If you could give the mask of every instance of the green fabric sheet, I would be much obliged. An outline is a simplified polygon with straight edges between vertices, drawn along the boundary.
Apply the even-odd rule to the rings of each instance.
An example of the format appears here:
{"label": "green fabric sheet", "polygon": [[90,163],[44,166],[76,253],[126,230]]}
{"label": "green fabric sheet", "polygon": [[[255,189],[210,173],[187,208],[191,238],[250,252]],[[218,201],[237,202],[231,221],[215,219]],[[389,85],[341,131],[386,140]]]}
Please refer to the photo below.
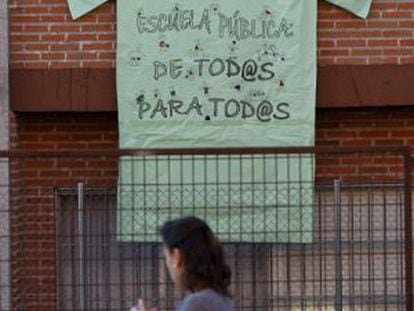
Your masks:
{"label": "green fabric sheet", "polygon": [[[142,1],[125,0],[118,2],[117,82],[120,148],[258,147],[271,146],[312,146],[314,142],[316,71],[316,1],[291,1],[277,0],[256,2],[251,0],[223,1],[210,0],[198,2],[187,0],[168,2],[160,0]],[[263,170],[259,160],[250,158],[220,159],[213,164],[211,160],[196,159],[197,165],[192,161],[131,160],[122,158],[120,169],[119,204],[119,228],[122,241],[151,241],[156,239],[156,228],[168,218],[190,214],[203,215],[223,241],[252,242],[310,242],[312,238],[312,214],[313,160],[290,159],[288,164],[280,160],[269,159]]]}
{"label": "green fabric sheet", "polygon": [[156,227],[168,219],[186,215],[195,215],[207,220],[211,227],[219,236],[222,241],[230,242],[295,242],[306,243],[312,241],[313,223],[312,219],[313,179],[312,171],[313,163],[312,157],[279,156],[269,155],[241,156],[164,156],[155,159],[148,157],[122,161],[120,178],[118,219],[119,237],[121,241],[156,241],[158,237]]}
{"label": "green fabric sheet", "polygon": [[[373,0],[325,0],[328,2],[339,6],[351,12],[360,17],[365,18],[367,17],[372,1]],[[73,18],[75,19],[82,16],[90,11],[94,9],[103,3],[109,0],[68,0],[70,10]],[[313,1],[311,0],[301,0],[304,1]]]}
{"label": "green fabric sheet", "polygon": [[102,4],[108,1],[109,0],[68,0],[68,3],[71,14],[73,19],[76,19],[82,16],[91,11]]}
{"label": "green fabric sheet", "polygon": [[371,6],[372,0],[325,0],[328,2],[334,4],[343,8],[349,11],[362,18],[366,18],[368,15]]}

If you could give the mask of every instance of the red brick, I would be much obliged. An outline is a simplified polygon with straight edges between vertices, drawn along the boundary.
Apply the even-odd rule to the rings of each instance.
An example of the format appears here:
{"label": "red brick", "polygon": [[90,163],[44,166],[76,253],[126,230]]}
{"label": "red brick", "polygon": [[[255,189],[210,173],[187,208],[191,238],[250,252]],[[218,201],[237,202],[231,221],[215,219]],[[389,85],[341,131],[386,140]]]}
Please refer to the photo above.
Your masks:
{"label": "red brick", "polygon": [[342,163],[346,165],[365,165],[374,163],[372,158],[361,158],[357,157],[359,158],[346,158],[342,159]]}
{"label": "red brick", "polygon": [[[70,53],[67,53],[66,55],[68,60],[92,60],[97,58],[97,53],[95,52],[88,52],[90,53],[83,52],[81,53],[74,52]],[[75,64],[77,64],[76,61]]]}
{"label": "red brick", "polygon": [[402,145],[404,144],[404,140],[402,139],[377,139],[379,140],[375,140],[375,144],[378,145]]}
{"label": "red brick", "polygon": [[102,137],[103,138],[102,134],[90,133],[84,133],[82,134],[73,134],[73,140],[78,141],[92,141],[94,142],[98,141],[98,142],[102,141]]}
{"label": "red brick", "polygon": [[51,44],[50,46],[50,50],[53,51],[71,51],[79,50],[80,48],[79,44],[73,43],[60,43],[56,44]]}
{"label": "red brick", "polygon": [[380,57],[370,57],[368,60],[369,64],[371,65],[388,64],[394,64],[399,62],[399,58],[397,57],[384,56]]}
{"label": "red brick", "polygon": [[110,42],[108,43],[86,43],[82,44],[82,46],[84,50],[108,50],[112,49],[112,43]]}
{"label": "red brick", "polygon": [[66,21],[66,17],[63,15],[44,15],[39,17],[40,22],[47,23],[62,23]]}
{"label": "red brick", "polygon": [[390,3],[374,2],[373,1],[371,10],[396,10],[397,8],[397,6],[395,2]]}
{"label": "red brick", "polygon": [[24,25],[24,32],[26,33],[30,33],[30,32],[34,33],[39,32],[47,32],[49,28],[49,26],[47,25],[32,25],[28,24],[30,25]]}
{"label": "red brick", "polygon": [[397,131],[393,131],[391,134],[392,137],[403,137],[407,138],[410,137],[410,138],[414,137],[414,130],[405,130],[403,131],[399,130],[395,130]]}
{"label": "red brick", "polygon": [[355,120],[350,121],[346,120],[342,122],[342,124],[343,128],[368,128],[372,126],[373,122],[371,121],[363,121]]}
{"label": "red brick", "polygon": [[52,24],[50,27],[50,31],[53,32],[59,33],[72,32],[79,32],[80,30],[80,26],[75,24],[76,25],[70,24]]}
{"label": "red brick", "polygon": [[340,130],[342,131],[333,131],[335,130],[327,132],[326,136],[329,138],[344,138],[342,139],[351,138],[355,138],[357,137],[357,133],[354,131]]}
{"label": "red brick", "polygon": [[49,45],[44,43],[26,43],[24,46],[25,50],[28,51],[48,51],[49,49]]}
{"label": "red brick", "polygon": [[42,52],[41,57],[42,60],[52,60],[61,59],[61,60],[65,59],[65,53],[53,52]]}
{"label": "red brick", "polygon": [[410,10],[414,11],[414,2],[409,2],[407,3],[396,3],[398,11],[399,10]]}
{"label": "red brick", "polygon": [[369,146],[371,145],[371,141],[366,139],[357,139],[359,140],[354,139],[356,140],[343,141],[342,144],[344,146]]}
{"label": "red brick", "polygon": [[358,134],[359,137],[376,138],[388,137],[389,136],[389,132],[384,130],[385,131],[371,130],[369,131],[360,131]]}
{"label": "red brick", "polygon": [[407,57],[403,56],[405,57],[401,57],[400,60],[399,58],[401,65],[408,64],[414,64],[414,56],[410,57],[412,56]]}
{"label": "red brick", "polygon": [[114,52],[99,52],[99,54],[98,58],[102,60],[115,60],[116,56],[116,53]]}
{"label": "red brick", "polygon": [[357,19],[353,20],[337,22],[335,25],[336,25],[336,28],[353,28],[351,29],[358,28],[364,28],[366,25],[368,23],[364,20],[356,20]]}
{"label": "red brick", "polygon": [[335,41],[333,40],[319,40],[318,43],[318,47],[334,47],[335,45]]}
{"label": "red brick", "polygon": [[64,40],[65,37],[64,34],[42,34],[41,37],[42,42],[48,41],[53,42],[59,42],[63,40]]}
{"label": "red brick", "polygon": [[84,169],[86,170],[73,170],[71,171],[71,175],[72,177],[85,178],[94,177],[98,177],[102,176],[102,171],[100,170],[88,170]]}
{"label": "red brick", "polygon": [[414,49],[410,48],[397,48],[395,49],[384,49],[383,52],[384,55],[401,56],[406,55],[410,55],[410,56],[414,55]]}
{"label": "red brick", "polygon": [[386,11],[382,13],[382,18],[397,19],[409,19],[413,17],[412,13],[411,12],[399,11]]}
{"label": "red brick", "polygon": [[81,30],[83,32],[91,32],[95,33],[100,32],[109,32],[113,31],[114,25],[112,24],[84,24],[86,25],[82,25]]}
{"label": "red brick", "polygon": [[382,36],[385,37],[394,37],[398,38],[403,37],[413,37],[413,31],[409,30],[403,30],[397,29],[399,30],[387,30],[382,32]]}
{"label": "red brick", "polygon": [[80,150],[87,149],[87,145],[85,143],[79,142],[70,143],[64,142],[56,142],[55,147],[60,150]]}
{"label": "red brick", "polygon": [[42,170],[41,170],[39,175],[40,175],[39,177],[49,178],[60,177],[69,177],[70,175],[70,174],[69,170],[62,170],[62,168],[59,169],[55,170],[48,169]]}
{"label": "red brick", "polygon": [[73,34],[68,34],[67,36],[67,40],[70,41],[96,41],[97,39],[97,35],[95,34],[86,34],[77,33]]}
{"label": "red brick", "polygon": [[68,159],[66,160],[58,160],[57,163],[57,167],[60,168],[71,168],[69,169],[76,168],[81,168],[86,167],[86,162],[84,159],[76,160]]}
{"label": "red brick", "polygon": [[397,128],[404,127],[404,121],[400,120],[401,121],[395,120],[397,121],[387,121],[379,120],[374,123],[374,127],[383,128],[383,127],[388,129],[391,128]]}
{"label": "red brick", "polygon": [[414,26],[414,20],[403,20],[399,21],[399,27],[401,28],[405,28],[412,29]]}
{"label": "red brick", "polygon": [[367,41],[365,40],[344,40],[342,39],[337,41],[337,46],[340,47],[364,47],[367,45]]}
{"label": "red brick", "polygon": [[324,174],[349,174],[356,173],[357,171],[356,167],[321,167],[323,168],[318,168],[319,173]]}
{"label": "red brick", "polygon": [[397,28],[398,26],[398,21],[374,21],[368,20],[367,23],[367,27],[370,28],[385,28],[383,29]]}
{"label": "red brick", "polygon": [[383,54],[383,50],[382,49],[364,48],[356,48],[351,50],[351,54],[353,55],[362,56],[368,56],[381,55]]}
{"label": "red brick", "polygon": [[37,34],[21,34],[19,35],[12,35],[10,39],[11,39],[11,42],[32,42],[36,41],[37,43],[40,39],[40,36]]}
{"label": "red brick", "polygon": [[379,174],[388,172],[388,167],[374,166],[376,167],[360,167],[358,168],[358,172],[362,174]]}
{"label": "red brick", "polygon": [[363,57],[338,57],[336,60],[336,64],[356,65],[367,65],[368,63],[368,59]]}
{"label": "red brick", "polygon": [[402,46],[413,46],[414,48],[414,38],[410,39],[404,39],[400,40],[401,47]]}
{"label": "red brick", "polygon": [[378,40],[368,40],[368,46],[373,47],[381,47],[394,46],[398,46],[398,40],[386,40],[380,39]]}
{"label": "red brick", "polygon": [[43,14],[48,13],[49,9],[47,7],[35,6],[25,7],[25,13],[30,14],[39,14],[39,15]]}
{"label": "red brick", "polygon": [[324,49],[319,51],[319,55],[324,56],[337,56],[350,55],[350,51],[347,49]]}

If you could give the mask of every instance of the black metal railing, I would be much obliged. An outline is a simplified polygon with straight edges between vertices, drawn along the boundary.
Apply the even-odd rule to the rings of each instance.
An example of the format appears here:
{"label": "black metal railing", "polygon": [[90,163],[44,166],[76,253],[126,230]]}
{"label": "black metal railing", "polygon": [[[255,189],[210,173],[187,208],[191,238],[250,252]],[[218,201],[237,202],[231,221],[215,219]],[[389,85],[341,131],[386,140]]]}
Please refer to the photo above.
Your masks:
{"label": "black metal railing", "polygon": [[0,181],[0,228],[0,271],[0,288],[1,310],[128,310],[139,296],[162,310],[173,310],[174,302],[181,297],[169,279],[155,228],[166,219],[182,215],[194,214],[207,219],[224,243],[228,262],[233,272],[231,289],[238,310],[412,310],[412,241],[410,151],[406,146],[338,148],[266,148],[143,150],[68,152],[38,152],[18,151],[0,152],[0,169],[7,170],[8,176]]}

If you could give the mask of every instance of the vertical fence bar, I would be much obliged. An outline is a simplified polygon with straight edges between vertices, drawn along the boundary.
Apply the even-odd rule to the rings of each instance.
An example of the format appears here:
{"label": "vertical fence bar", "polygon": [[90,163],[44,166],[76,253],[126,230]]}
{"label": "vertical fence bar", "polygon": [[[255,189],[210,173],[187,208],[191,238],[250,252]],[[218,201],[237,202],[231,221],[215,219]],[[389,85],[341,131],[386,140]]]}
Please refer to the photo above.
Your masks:
{"label": "vertical fence bar", "polygon": [[[12,226],[11,221],[12,214],[11,209],[11,186],[9,170],[9,161],[8,157],[0,158],[0,194],[1,198],[0,207],[0,310],[11,310],[12,281],[11,267],[12,251],[11,230]],[[9,1],[5,0],[0,0],[0,88],[1,92],[0,101],[0,150],[5,150],[9,148],[9,61],[9,27],[8,6]]]}
{"label": "vertical fence bar", "polygon": [[78,304],[79,310],[85,310],[85,298],[84,277],[84,245],[83,241],[84,235],[83,229],[84,229],[83,219],[84,213],[84,183],[78,183],[78,237],[79,255],[78,262],[79,260],[78,267],[79,278],[78,291]]}
{"label": "vertical fence bar", "polygon": [[335,311],[342,311],[342,269],[341,246],[341,183],[339,179],[334,179],[334,200],[335,234]]}
{"label": "vertical fence bar", "polygon": [[[57,207],[59,206],[58,191],[58,187],[54,186],[53,190],[54,204],[53,208],[54,212],[55,230],[55,245],[54,243],[55,249],[55,254],[56,266],[58,267],[60,258],[59,248],[60,236],[60,213],[59,215],[60,209]],[[56,303],[57,309],[60,309],[61,305],[61,294],[60,296],[61,289],[60,274],[58,269],[57,267],[56,280],[55,279],[56,292]]]}
{"label": "vertical fence bar", "polygon": [[11,240],[11,219],[12,215],[11,208],[11,185],[9,181],[9,161],[7,158],[1,159],[0,157],[0,310],[11,310],[11,285],[12,287],[11,278],[12,247]]}
{"label": "vertical fence bar", "polygon": [[412,217],[411,210],[412,206],[411,199],[412,201],[411,178],[411,151],[409,147],[406,147],[404,154],[404,217],[405,225],[404,223],[405,231],[405,284],[406,306],[406,310],[413,310],[413,261],[412,263],[413,257],[412,250],[413,252],[412,241],[413,243],[412,234]]}

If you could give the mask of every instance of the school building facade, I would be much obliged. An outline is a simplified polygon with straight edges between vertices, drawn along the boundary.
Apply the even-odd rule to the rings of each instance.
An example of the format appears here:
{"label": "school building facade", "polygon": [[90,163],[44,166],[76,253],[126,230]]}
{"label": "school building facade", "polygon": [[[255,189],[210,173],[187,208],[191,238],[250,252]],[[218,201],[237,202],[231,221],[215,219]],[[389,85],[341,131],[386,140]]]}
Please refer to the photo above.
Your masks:
{"label": "school building facade", "polygon": [[[61,160],[33,159],[28,156],[16,164],[14,157],[0,160],[0,185],[38,186],[76,188],[80,181],[90,188],[115,186],[118,174],[117,161],[109,157],[80,160],[76,152],[118,151],[118,129],[115,81],[116,27],[115,1],[110,1],[78,20],[71,20],[66,0],[0,0],[0,150],[18,151],[70,151],[72,155]],[[414,145],[414,0],[374,0],[368,19],[363,20],[320,0],[318,15],[318,81],[316,123],[316,146],[341,147],[345,146]],[[56,310],[59,303],[56,297],[56,241],[41,241],[42,234],[54,235],[56,230],[55,197],[49,195],[8,192],[0,187],[0,263],[0,280],[2,284],[0,310],[49,310]],[[401,171],[401,167],[391,168],[391,162],[384,160],[381,167],[367,173],[383,178]],[[325,174],[338,173],[337,161],[323,163]],[[341,166],[346,172],[352,171],[355,161]],[[45,205],[51,208],[34,216],[32,212]],[[9,212],[19,207],[22,212],[14,219]]]}

